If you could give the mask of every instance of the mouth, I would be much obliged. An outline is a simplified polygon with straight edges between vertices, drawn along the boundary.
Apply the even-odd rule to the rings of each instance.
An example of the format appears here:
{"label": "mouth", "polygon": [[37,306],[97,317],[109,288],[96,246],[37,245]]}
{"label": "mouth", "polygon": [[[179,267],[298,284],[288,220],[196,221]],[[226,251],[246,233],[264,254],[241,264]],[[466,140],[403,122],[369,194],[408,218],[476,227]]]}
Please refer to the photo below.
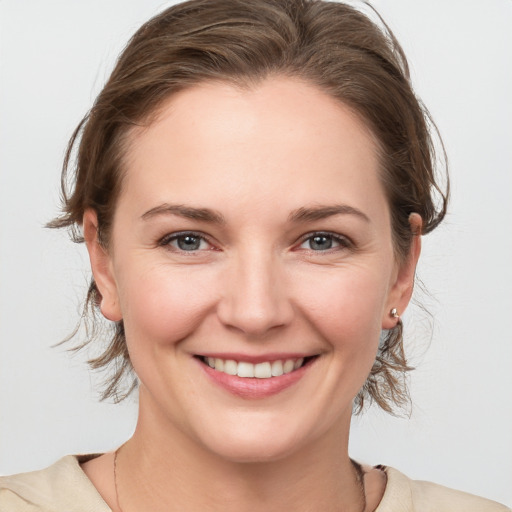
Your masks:
{"label": "mouth", "polygon": [[271,379],[292,373],[310,364],[318,357],[317,355],[304,357],[285,358],[258,362],[254,363],[247,361],[197,355],[195,357],[214,371],[241,378],[248,379]]}
{"label": "mouth", "polygon": [[310,373],[321,354],[310,356],[303,354],[278,354],[254,357],[234,354],[203,354],[194,356],[208,378],[226,391],[235,396],[248,400],[268,398],[296,385]]}

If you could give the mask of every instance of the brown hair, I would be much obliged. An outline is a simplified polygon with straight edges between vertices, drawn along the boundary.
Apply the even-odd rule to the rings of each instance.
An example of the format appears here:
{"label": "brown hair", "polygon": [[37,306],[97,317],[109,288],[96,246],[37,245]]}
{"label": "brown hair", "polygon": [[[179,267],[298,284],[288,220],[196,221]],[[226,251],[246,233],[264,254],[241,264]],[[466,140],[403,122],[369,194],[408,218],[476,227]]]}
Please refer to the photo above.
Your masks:
{"label": "brown hair", "polygon": [[[79,229],[85,209],[92,208],[97,212],[100,242],[107,247],[116,201],[122,186],[124,145],[132,127],[149,124],[163,102],[173,93],[201,82],[215,80],[249,87],[269,76],[278,74],[305,80],[347,105],[365,121],[379,142],[382,171],[381,176],[390,206],[395,251],[399,261],[408,254],[412,238],[408,215],[419,212],[423,220],[423,234],[432,231],[446,214],[448,179],[444,193],[435,174],[436,157],[431,133],[437,133],[428,113],[412,91],[406,58],[398,42],[379,16],[369,7],[374,22],[365,14],[345,4],[315,0],[192,0],[171,7],[147,22],[136,32],[121,55],[108,81],[93,106],[72,135],[65,158],[62,176],[63,214],[50,223],[49,227],[70,227],[74,241],[83,242]],[[403,376],[409,370],[403,350],[401,322],[396,328],[384,333],[375,363],[364,386],[356,399],[356,406],[360,411],[366,398],[375,401],[390,413],[394,404],[402,405],[409,400]],[[89,362],[94,369],[117,365],[102,396],[120,400],[133,389],[135,383],[124,393],[119,389],[124,377],[132,374],[122,321],[114,325],[114,333],[103,353]],[[86,344],[97,337],[99,292],[93,280],[89,289],[82,319],[90,322]]]}

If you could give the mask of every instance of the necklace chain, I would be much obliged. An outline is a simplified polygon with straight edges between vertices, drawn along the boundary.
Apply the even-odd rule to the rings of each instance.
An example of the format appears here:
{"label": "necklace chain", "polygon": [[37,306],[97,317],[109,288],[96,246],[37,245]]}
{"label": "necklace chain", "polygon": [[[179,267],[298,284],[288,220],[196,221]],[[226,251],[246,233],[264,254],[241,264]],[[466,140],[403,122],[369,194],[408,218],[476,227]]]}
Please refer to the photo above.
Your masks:
{"label": "necklace chain", "polygon": [[[356,472],[358,483],[360,487],[363,504],[361,512],[365,512],[367,504],[366,500],[366,496],[364,482],[364,472],[360,464],[355,461],[351,459],[350,460]],[[114,482],[116,502],[116,506],[119,512],[123,512],[123,511],[120,505],[118,488],[117,467],[117,459],[121,446],[115,450],[114,455],[114,461],[113,465],[114,473]]]}
{"label": "necklace chain", "polygon": [[115,450],[114,457],[114,485],[115,487],[116,505],[119,512],[123,512],[120,506],[119,501],[118,487],[117,480],[117,462],[118,452],[119,452],[121,447],[120,447]]}

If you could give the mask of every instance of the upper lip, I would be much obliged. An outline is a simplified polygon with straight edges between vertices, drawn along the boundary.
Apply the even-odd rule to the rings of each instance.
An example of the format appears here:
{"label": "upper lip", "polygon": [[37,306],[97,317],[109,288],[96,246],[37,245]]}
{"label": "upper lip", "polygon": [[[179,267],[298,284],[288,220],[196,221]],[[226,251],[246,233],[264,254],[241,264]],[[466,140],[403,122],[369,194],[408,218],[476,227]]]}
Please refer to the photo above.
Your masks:
{"label": "upper lip", "polygon": [[239,362],[248,362],[254,364],[265,362],[269,362],[297,359],[310,357],[318,355],[318,353],[285,352],[279,353],[271,353],[255,355],[227,352],[204,352],[206,353],[196,354],[197,356],[209,358],[216,358],[224,360],[233,360]]}

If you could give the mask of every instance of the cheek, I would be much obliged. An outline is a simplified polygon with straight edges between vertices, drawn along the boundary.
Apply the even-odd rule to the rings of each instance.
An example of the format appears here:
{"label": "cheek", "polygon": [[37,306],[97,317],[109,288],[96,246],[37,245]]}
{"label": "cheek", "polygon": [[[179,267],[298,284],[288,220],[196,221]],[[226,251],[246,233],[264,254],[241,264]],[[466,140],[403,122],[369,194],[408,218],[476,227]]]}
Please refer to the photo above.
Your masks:
{"label": "cheek", "polygon": [[194,270],[188,271],[175,271],[164,267],[145,272],[132,272],[138,278],[129,280],[121,286],[120,297],[127,340],[133,339],[166,345],[176,342],[184,338],[193,331],[204,316],[211,309],[215,299],[212,291],[216,289],[212,284],[208,276],[203,273],[199,276]]}
{"label": "cheek", "polygon": [[300,307],[303,313],[328,342],[338,350],[357,355],[363,355],[361,349],[366,346],[372,353],[376,351],[382,326],[382,312],[387,296],[387,285],[382,278],[383,274],[377,271],[369,271],[367,267],[358,269],[334,269],[330,272],[301,280],[296,297],[302,297]]}

